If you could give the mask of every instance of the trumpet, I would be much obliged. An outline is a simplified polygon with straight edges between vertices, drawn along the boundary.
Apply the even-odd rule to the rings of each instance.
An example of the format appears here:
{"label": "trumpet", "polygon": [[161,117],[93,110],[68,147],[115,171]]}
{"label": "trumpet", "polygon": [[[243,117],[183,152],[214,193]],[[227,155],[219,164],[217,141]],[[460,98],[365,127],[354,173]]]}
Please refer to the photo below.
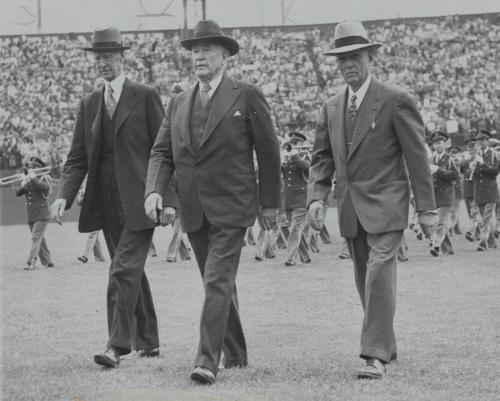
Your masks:
{"label": "trumpet", "polygon": [[50,166],[45,166],[47,167],[41,167],[28,170],[29,169],[23,168],[24,172],[1,178],[0,181],[0,185],[4,185],[13,184],[21,181],[30,173],[34,173],[36,177],[42,176],[48,174],[50,171]]}
{"label": "trumpet", "polygon": [[313,148],[313,145],[306,145],[294,146],[290,143],[288,142],[283,145],[283,149],[284,149],[288,152],[290,152],[295,151],[296,153],[311,152]]}

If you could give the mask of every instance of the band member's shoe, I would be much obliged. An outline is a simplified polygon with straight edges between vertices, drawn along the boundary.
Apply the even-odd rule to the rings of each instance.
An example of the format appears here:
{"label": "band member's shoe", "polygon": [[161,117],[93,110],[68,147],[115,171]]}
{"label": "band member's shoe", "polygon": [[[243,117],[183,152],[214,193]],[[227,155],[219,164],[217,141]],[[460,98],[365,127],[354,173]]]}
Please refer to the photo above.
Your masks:
{"label": "band member's shoe", "polygon": [[167,257],[166,260],[167,262],[172,263],[176,262],[176,258],[174,257]]}
{"label": "band member's shoe", "polygon": [[439,255],[439,251],[440,251],[439,247],[432,247],[430,251],[430,254],[435,257],[438,257]]}
{"label": "band member's shoe", "polygon": [[387,371],[386,364],[379,360],[380,359],[372,358],[367,360],[366,359],[366,364],[363,368],[358,371],[357,376],[358,379],[381,379],[385,375]]}
{"label": "band member's shoe", "polygon": [[470,242],[474,242],[474,239],[471,232],[466,232],[465,234],[465,238]]}
{"label": "band member's shoe", "polygon": [[120,361],[120,354],[116,349],[112,347],[108,347],[104,352],[94,355],[94,359],[95,363],[105,367],[114,368],[118,368]]}
{"label": "band member's shoe", "polygon": [[493,232],[495,233],[493,234],[495,239],[499,239],[500,237],[500,231],[496,230],[498,231]]}
{"label": "band member's shoe", "polygon": [[253,258],[257,261],[262,261],[264,260],[263,257],[262,257],[258,255],[257,255]]}
{"label": "band member's shoe", "polygon": [[54,266],[55,265],[51,262],[51,263],[46,264],[48,265],[44,265],[44,267],[49,268],[53,268]]}
{"label": "band member's shoe", "polygon": [[341,252],[338,256],[339,259],[344,260],[350,259],[350,254],[347,252]]}
{"label": "band member's shoe", "polygon": [[23,268],[25,269],[23,270],[31,271],[29,270],[34,270],[36,267],[34,263],[27,262],[27,266]]}
{"label": "band member's shoe", "polygon": [[487,250],[487,246],[485,242],[483,241],[481,241],[477,247],[477,251],[485,251]]}
{"label": "band member's shoe", "polygon": [[292,259],[287,259],[289,260],[286,260],[284,264],[287,266],[296,266],[296,261]]}
{"label": "band member's shoe", "polygon": [[87,263],[88,262],[88,258],[85,256],[81,256],[77,257],[78,260],[83,263]]}
{"label": "band member's shoe", "polygon": [[416,237],[419,241],[423,239],[423,237],[422,233],[418,233],[416,236]]}
{"label": "band member's shoe", "polygon": [[133,350],[129,353],[124,355],[121,355],[120,358],[122,360],[131,360],[146,357],[157,357],[160,355],[160,351],[158,347],[154,348],[138,350]]}
{"label": "band member's shoe", "polygon": [[194,368],[190,375],[191,380],[195,381],[202,384],[207,384],[212,385],[215,381],[215,374],[208,369],[199,366]]}

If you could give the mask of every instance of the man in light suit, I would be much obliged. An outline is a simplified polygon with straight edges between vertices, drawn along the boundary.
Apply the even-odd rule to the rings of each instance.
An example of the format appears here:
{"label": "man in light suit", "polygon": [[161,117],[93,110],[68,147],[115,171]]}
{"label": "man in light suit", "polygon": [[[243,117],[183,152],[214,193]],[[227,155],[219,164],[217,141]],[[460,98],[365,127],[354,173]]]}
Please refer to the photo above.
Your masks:
{"label": "man in light suit", "polygon": [[[198,82],[190,89],[179,94],[170,101],[163,123],[151,153],[146,189],[145,210],[152,220],[157,219],[157,211],[161,206],[165,189],[175,169],[182,226],[190,241],[203,279],[205,298],[201,316],[199,347],[191,377],[194,381],[210,384],[214,382],[222,352],[224,356],[223,364],[226,368],[247,366],[247,351],[239,314],[235,280],[246,229],[254,224],[258,208],[265,228],[270,229],[275,225],[280,201],[280,166],[279,145],[272,124],[269,106],[260,90],[254,86],[231,78],[223,73],[228,59],[239,51],[239,43],[224,34],[219,26],[212,20],[202,20],[195,26],[193,37],[182,41],[182,46],[191,51],[194,72]],[[259,177],[259,195],[257,198],[257,186],[253,155],[254,149],[257,157]]]}
{"label": "man in light suit", "polygon": [[355,279],[364,312],[360,357],[366,361],[357,374],[358,378],[381,378],[386,372],[386,365],[397,358],[396,342],[393,327],[396,299],[396,260],[408,219],[410,191],[406,169],[406,164],[414,195],[420,223],[427,232],[437,222],[431,176],[424,138],[424,125],[412,99],[402,90],[379,82],[369,73],[374,51],[382,44],[370,42],[363,26],[358,22],[344,22],[337,25],[335,32],[335,48],[324,54],[336,56],[340,71],[347,85],[340,93],[326,101],[319,114],[311,164],[308,192],[309,213],[314,225],[320,225],[334,173],[336,173],[336,188],[340,233],[346,240],[355,268]]}
{"label": "man in light suit", "polygon": [[[79,232],[92,232],[102,229],[111,259],[107,295],[108,341],[105,351],[94,356],[95,362],[106,367],[118,367],[121,356],[137,351],[142,356],[155,356],[159,354],[159,344],[157,322],[152,296],[144,268],[155,225],[145,214],[143,208],[144,189],[150,150],[154,142],[164,114],[159,96],[154,88],[130,81],[123,72],[124,51],[130,48],[122,45],[120,32],[115,28],[94,31],[92,46],[84,49],[94,53],[96,73],[105,80],[104,87],[93,92],[81,101],[71,148],[64,168],[58,196],[52,206],[52,215],[59,223],[65,210],[70,208],[86,175],[88,175],[79,221]],[[160,224],[168,224],[174,219],[176,198],[170,195],[166,200],[175,203],[162,205]]]}

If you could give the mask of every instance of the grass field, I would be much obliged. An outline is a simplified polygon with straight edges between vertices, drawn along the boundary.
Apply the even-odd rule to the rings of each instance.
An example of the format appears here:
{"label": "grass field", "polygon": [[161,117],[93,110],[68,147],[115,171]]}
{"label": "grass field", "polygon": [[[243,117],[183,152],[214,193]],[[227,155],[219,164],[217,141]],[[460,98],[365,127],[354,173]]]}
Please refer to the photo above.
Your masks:
{"label": "grass field", "polygon": [[128,400],[153,401],[253,401],[368,400],[372,401],[463,400],[479,401],[500,400],[500,250],[479,253],[462,238],[455,238],[455,256],[435,258],[429,256],[426,243],[416,241],[412,233],[407,233],[410,250],[410,261],[399,264],[396,327],[400,359],[390,366],[388,374],[382,381],[357,381],[354,374],[361,362],[358,358],[362,312],[354,284],[351,262],[336,258],[341,246],[332,212],[329,222],[335,243],[322,246],[321,253],[313,255],[313,263],[290,268],[283,266],[285,251],[279,249],[277,258],[258,263],[253,260],[254,247],[245,247],[237,279],[242,319],[247,338],[250,366],[244,369],[221,370],[215,385],[207,387],[192,384],[188,377],[197,348],[199,315],[203,298],[201,280],[193,261],[167,264],[164,259],[171,229],[158,229],[154,236],[160,257],[148,259],[147,268],[159,319],[161,348],[161,357],[123,362],[118,370],[105,370],[93,363],[93,354],[103,350],[107,339],[105,300],[108,263],[82,265],[75,259],[82,252],[86,236],[76,233],[76,223],[49,226],[47,237],[56,267],[48,270],[23,271],[30,234],[27,226],[0,226],[1,244],[2,340],[2,399],[16,401],[28,400],[121,401]]}

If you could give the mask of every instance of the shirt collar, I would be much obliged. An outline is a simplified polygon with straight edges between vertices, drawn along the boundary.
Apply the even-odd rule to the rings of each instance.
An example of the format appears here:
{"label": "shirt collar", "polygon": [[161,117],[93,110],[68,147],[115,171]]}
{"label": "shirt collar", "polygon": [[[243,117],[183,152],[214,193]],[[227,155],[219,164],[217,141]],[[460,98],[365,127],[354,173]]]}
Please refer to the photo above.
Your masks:
{"label": "shirt collar", "polygon": [[348,104],[350,104],[352,95],[356,95],[357,99],[356,100],[356,108],[359,109],[360,105],[362,102],[367,92],[369,86],[371,82],[371,75],[370,73],[365,81],[358,90],[358,91],[354,92],[350,86],[348,86],[348,92],[349,100]]}
{"label": "shirt collar", "polygon": [[126,78],[124,73],[122,72],[121,74],[117,76],[114,80],[110,81],[111,82],[106,81],[105,89],[106,93],[109,89],[109,86],[111,86],[113,90],[113,96],[117,103],[118,102],[122,91],[125,79]]}
{"label": "shirt collar", "polygon": [[[210,98],[213,94],[214,94],[221,82],[223,78],[223,72],[221,72],[221,73],[211,80],[208,84],[210,85],[210,89],[208,93]],[[205,84],[202,84],[200,81],[200,86]]]}

